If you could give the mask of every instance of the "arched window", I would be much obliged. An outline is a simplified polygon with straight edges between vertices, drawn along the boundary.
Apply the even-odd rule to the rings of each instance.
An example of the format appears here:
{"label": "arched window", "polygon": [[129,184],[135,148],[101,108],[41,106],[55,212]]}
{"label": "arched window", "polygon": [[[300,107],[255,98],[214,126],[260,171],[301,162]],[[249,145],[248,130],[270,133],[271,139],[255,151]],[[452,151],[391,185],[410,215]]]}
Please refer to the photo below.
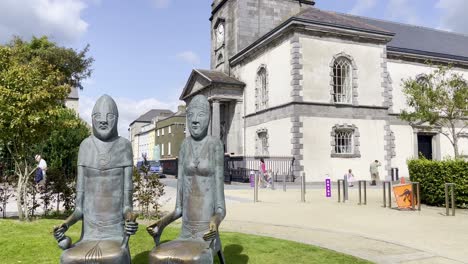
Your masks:
{"label": "arched window", "polygon": [[256,111],[262,110],[268,108],[268,73],[266,67],[267,66],[261,65],[257,72],[256,83]]}
{"label": "arched window", "polygon": [[353,85],[353,68],[352,63],[347,57],[341,56],[334,60],[333,69],[333,101],[336,103],[352,103]]}

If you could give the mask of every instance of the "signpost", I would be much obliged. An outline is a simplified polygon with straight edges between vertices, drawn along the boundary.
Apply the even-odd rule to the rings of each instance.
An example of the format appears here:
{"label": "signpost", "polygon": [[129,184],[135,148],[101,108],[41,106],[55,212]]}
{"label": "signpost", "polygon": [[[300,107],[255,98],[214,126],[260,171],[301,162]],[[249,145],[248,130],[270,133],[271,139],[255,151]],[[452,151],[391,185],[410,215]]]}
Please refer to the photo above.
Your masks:
{"label": "signpost", "polygon": [[331,197],[331,180],[328,176],[325,181],[325,187],[326,193],[326,197],[329,198]]}

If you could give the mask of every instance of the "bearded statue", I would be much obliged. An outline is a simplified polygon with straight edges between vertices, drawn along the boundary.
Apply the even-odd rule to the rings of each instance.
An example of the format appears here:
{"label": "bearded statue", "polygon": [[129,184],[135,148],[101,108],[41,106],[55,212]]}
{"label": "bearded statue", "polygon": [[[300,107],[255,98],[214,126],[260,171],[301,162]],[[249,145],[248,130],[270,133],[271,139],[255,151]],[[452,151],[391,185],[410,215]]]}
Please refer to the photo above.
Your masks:
{"label": "bearded statue", "polygon": [[[61,256],[60,263],[66,264],[87,263],[131,263],[128,241],[130,235],[135,234],[139,225],[135,222],[136,216],[133,212],[132,196],[133,188],[132,177],[133,161],[131,144],[128,140],[118,136],[117,128],[119,115],[116,103],[110,96],[104,95],[97,100],[92,112],[92,120],[93,134],[81,143],[78,156],[78,170],[76,184],[76,192],[75,211],[59,226],[54,228],[54,236],[64,251]],[[80,240],[73,245],[71,239],[64,235],[66,231],[80,219],[82,223],[82,231]]]}

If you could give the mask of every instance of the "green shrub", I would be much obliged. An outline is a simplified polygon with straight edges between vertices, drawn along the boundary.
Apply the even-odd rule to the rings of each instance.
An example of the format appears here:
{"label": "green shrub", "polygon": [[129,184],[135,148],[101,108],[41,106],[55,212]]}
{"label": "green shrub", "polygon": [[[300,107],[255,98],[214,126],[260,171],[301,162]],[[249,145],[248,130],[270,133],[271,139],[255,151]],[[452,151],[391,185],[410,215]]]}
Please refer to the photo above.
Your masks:
{"label": "green shrub", "polygon": [[456,183],[455,189],[456,203],[457,207],[468,208],[468,162],[461,160],[454,160],[434,161],[423,159],[419,159],[417,160],[408,160],[408,167],[411,181],[420,183],[420,188],[421,202],[430,205],[440,206],[445,205],[445,183]]}

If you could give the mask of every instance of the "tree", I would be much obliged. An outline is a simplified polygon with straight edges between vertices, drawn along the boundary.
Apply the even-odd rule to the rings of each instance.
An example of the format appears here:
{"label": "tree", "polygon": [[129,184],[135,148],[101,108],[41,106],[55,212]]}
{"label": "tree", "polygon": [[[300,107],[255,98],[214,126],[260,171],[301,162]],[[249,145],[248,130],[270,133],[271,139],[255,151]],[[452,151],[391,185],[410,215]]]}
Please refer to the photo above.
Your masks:
{"label": "tree", "polygon": [[[66,210],[72,210],[74,201],[74,181],[76,177],[78,152],[80,144],[83,140],[89,136],[90,132],[90,128],[84,121],[77,117],[73,110],[68,109],[64,109],[61,113],[58,119],[59,126],[55,130],[51,132],[47,140],[38,146],[38,152],[42,153],[48,163],[47,180],[47,184],[51,192],[56,194],[56,207],[58,212],[60,201],[63,201]],[[42,198],[45,208],[51,197],[46,196],[50,193],[45,193]]]}
{"label": "tree", "polygon": [[[16,37],[11,43],[0,47],[0,141],[4,142],[10,154],[14,164],[14,172],[17,177],[16,193],[18,212],[20,220],[28,219],[27,200],[27,191],[28,179],[35,171],[33,164],[34,146],[45,140],[58,124],[58,120],[64,108],[64,102],[72,87],[81,87],[82,78],[88,77],[91,73],[89,67],[92,60],[86,58],[87,47],[81,53],[61,47],[45,38],[34,38],[30,42],[26,42]],[[70,66],[82,60],[81,67]]]}
{"label": "tree", "polygon": [[[160,202],[159,198],[165,194],[164,189],[165,185],[160,181],[160,176],[156,174],[149,173],[150,166],[145,155],[143,155],[143,163],[140,169],[141,173],[138,168],[134,167],[133,172],[133,184],[134,188],[133,193],[133,201],[138,204],[140,210],[140,214],[146,219],[150,219],[152,216],[159,217],[160,213]],[[154,211],[150,212],[152,208]]]}
{"label": "tree", "polygon": [[463,131],[468,125],[468,83],[461,74],[455,73],[451,67],[438,66],[432,73],[414,78],[410,78],[404,81],[404,86],[403,91],[406,97],[407,104],[411,109],[402,111],[401,118],[411,123],[418,122],[422,123],[427,122],[431,125],[441,127],[441,133],[449,139],[453,147],[455,159],[459,157],[458,142],[459,137]]}

